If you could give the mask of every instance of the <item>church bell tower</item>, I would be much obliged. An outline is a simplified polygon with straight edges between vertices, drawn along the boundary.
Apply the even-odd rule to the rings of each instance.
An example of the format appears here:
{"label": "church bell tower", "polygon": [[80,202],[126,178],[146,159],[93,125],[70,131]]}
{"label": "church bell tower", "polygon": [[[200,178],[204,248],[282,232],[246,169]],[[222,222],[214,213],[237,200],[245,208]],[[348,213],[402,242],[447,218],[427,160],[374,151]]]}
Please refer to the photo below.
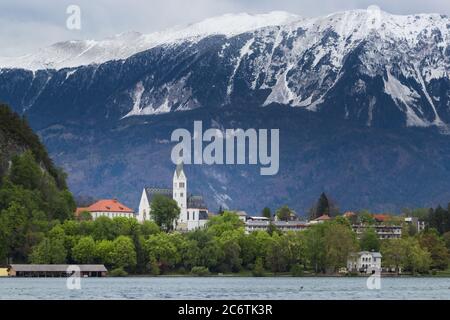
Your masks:
{"label": "church bell tower", "polygon": [[182,163],[178,164],[174,173],[173,182],[173,198],[177,203],[180,209],[180,213],[179,222],[187,222],[187,179],[183,169],[183,161]]}

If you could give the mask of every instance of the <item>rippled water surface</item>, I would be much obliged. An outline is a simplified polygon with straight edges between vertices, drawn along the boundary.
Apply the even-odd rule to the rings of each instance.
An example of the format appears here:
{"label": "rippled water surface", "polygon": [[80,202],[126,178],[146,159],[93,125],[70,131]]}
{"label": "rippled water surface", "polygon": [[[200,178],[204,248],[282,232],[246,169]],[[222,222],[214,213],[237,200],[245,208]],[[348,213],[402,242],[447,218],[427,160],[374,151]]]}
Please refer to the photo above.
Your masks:
{"label": "rippled water surface", "polygon": [[67,279],[61,278],[0,278],[0,299],[183,299],[249,299],[253,300],[262,299],[360,299],[443,299],[450,300],[450,278],[381,278],[381,290],[371,290],[367,289],[365,278],[238,278],[231,277],[207,278],[172,277],[144,278],[136,278],[81,278],[81,290],[68,290],[66,284]]}

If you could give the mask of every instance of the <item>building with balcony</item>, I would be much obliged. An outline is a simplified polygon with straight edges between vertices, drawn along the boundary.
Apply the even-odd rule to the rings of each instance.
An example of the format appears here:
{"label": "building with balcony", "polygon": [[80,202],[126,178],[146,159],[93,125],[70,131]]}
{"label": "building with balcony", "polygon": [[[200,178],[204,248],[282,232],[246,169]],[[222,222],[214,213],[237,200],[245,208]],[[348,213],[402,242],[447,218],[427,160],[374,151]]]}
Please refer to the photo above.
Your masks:
{"label": "building with balcony", "polygon": [[357,235],[357,239],[361,239],[362,235],[369,229],[374,229],[380,240],[387,239],[400,239],[402,235],[402,226],[400,225],[375,224],[374,225],[366,224],[360,223],[362,224],[355,224],[351,226],[353,230]]}

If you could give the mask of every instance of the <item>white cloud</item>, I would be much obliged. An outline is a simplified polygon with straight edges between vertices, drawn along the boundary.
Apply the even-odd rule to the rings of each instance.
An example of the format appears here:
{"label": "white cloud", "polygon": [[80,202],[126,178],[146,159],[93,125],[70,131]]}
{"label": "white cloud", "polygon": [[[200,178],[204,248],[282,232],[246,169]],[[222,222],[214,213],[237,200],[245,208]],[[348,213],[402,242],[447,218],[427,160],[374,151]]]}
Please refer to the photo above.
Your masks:
{"label": "white cloud", "polygon": [[[22,0],[1,0],[0,5],[0,38],[2,42],[0,49],[0,55],[16,55],[28,53],[41,47],[60,41],[72,39],[97,39],[130,30],[146,33],[167,28],[176,25],[181,25],[199,21],[208,17],[229,13],[245,12],[256,13],[278,10],[282,10],[306,16],[315,16],[348,9],[365,8],[372,4],[376,4],[386,11],[399,14],[405,14],[431,12],[450,14],[450,1],[446,0],[329,0],[321,0],[319,5],[317,0],[175,0],[154,0],[150,1],[138,0],[82,0],[68,1],[38,0],[34,1]],[[67,17],[66,9],[69,4],[75,4],[80,6],[82,10],[82,31],[70,31],[65,28],[65,22]]]}

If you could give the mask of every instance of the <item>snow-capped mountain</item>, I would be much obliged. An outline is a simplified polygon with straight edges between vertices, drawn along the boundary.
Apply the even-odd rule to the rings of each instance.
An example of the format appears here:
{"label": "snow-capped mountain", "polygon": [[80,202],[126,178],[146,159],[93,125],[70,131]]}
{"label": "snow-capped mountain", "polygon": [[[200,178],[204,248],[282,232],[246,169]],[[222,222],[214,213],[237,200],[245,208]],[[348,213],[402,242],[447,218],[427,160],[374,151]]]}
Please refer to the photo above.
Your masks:
{"label": "snow-capped mountain", "polygon": [[450,18],[436,14],[398,16],[372,9],[341,12],[318,18],[305,18],[281,12],[258,15],[239,14],[212,18],[199,23],[152,34],[126,33],[101,41],[75,41],[59,43],[26,57],[0,59],[0,100],[26,116],[42,138],[55,160],[67,170],[72,191],[104,197],[118,197],[133,206],[145,184],[164,186],[173,169],[170,159],[170,133],[177,128],[191,128],[194,120],[203,120],[206,126],[222,128],[280,128],[280,174],[271,178],[261,178],[252,168],[220,166],[192,166],[192,189],[205,195],[212,207],[222,205],[257,212],[262,198],[274,207],[287,203],[300,212],[307,209],[323,190],[334,196],[343,208],[360,209],[393,210],[407,206],[435,205],[450,198],[450,142],[448,138],[450,119]]}
{"label": "snow-capped mountain", "polygon": [[[56,92],[63,92],[67,95],[82,95],[86,103],[82,110],[87,113],[93,97],[103,110],[105,116],[113,114],[119,118],[190,110],[201,107],[218,107],[239,103],[262,107],[275,103],[329,113],[346,119],[355,120],[368,126],[439,126],[444,133],[450,121],[449,43],[450,39],[450,18],[436,14],[398,16],[375,10],[356,10],[315,18],[303,18],[283,12],[274,12],[262,15],[238,14],[213,18],[185,27],[178,27],[162,32],[147,35],[127,33],[101,41],[73,41],[56,44],[33,55],[15,59],[0,59],[0,98],[24,95],[15,106],[19,111],[39,108],[40,102],[52,105],[57,102],[47,100],[62,99]],[[28,91],[12,92],[9,83],[17,72],[23,73],[20,77]],[[102,102],[96,86],[102,86],[105,91]],[[104,79],[104,73],[114,73],[113,79]],[[34,72],[17,71],[20,67]],[[113,81],[110,88],[104,84]]]}
{"label": "snow-capped mountain", "polygon": [[137,53],[162,45],[174,44],[188,40],[194,42],[208,36],[221,34],[229,37],[265,27],[284,25],[299,19],[298,16],[284,12],[272,12],[267,14],[251,15],[245,13],[233,15],[229,14],[214,18],[207,19],[201,22],[192,24],[188,26],[178,26],[164,31],[147,34],[142,34],[138,32],[126,32],[100,41],[92,40],[85,40],[61,42],[39,50],[35,53],[20,57],[0,57],[0,68],[21,68],[31,70],[72,68],[92,64],[100,64],[108,61],[125,59]]}

